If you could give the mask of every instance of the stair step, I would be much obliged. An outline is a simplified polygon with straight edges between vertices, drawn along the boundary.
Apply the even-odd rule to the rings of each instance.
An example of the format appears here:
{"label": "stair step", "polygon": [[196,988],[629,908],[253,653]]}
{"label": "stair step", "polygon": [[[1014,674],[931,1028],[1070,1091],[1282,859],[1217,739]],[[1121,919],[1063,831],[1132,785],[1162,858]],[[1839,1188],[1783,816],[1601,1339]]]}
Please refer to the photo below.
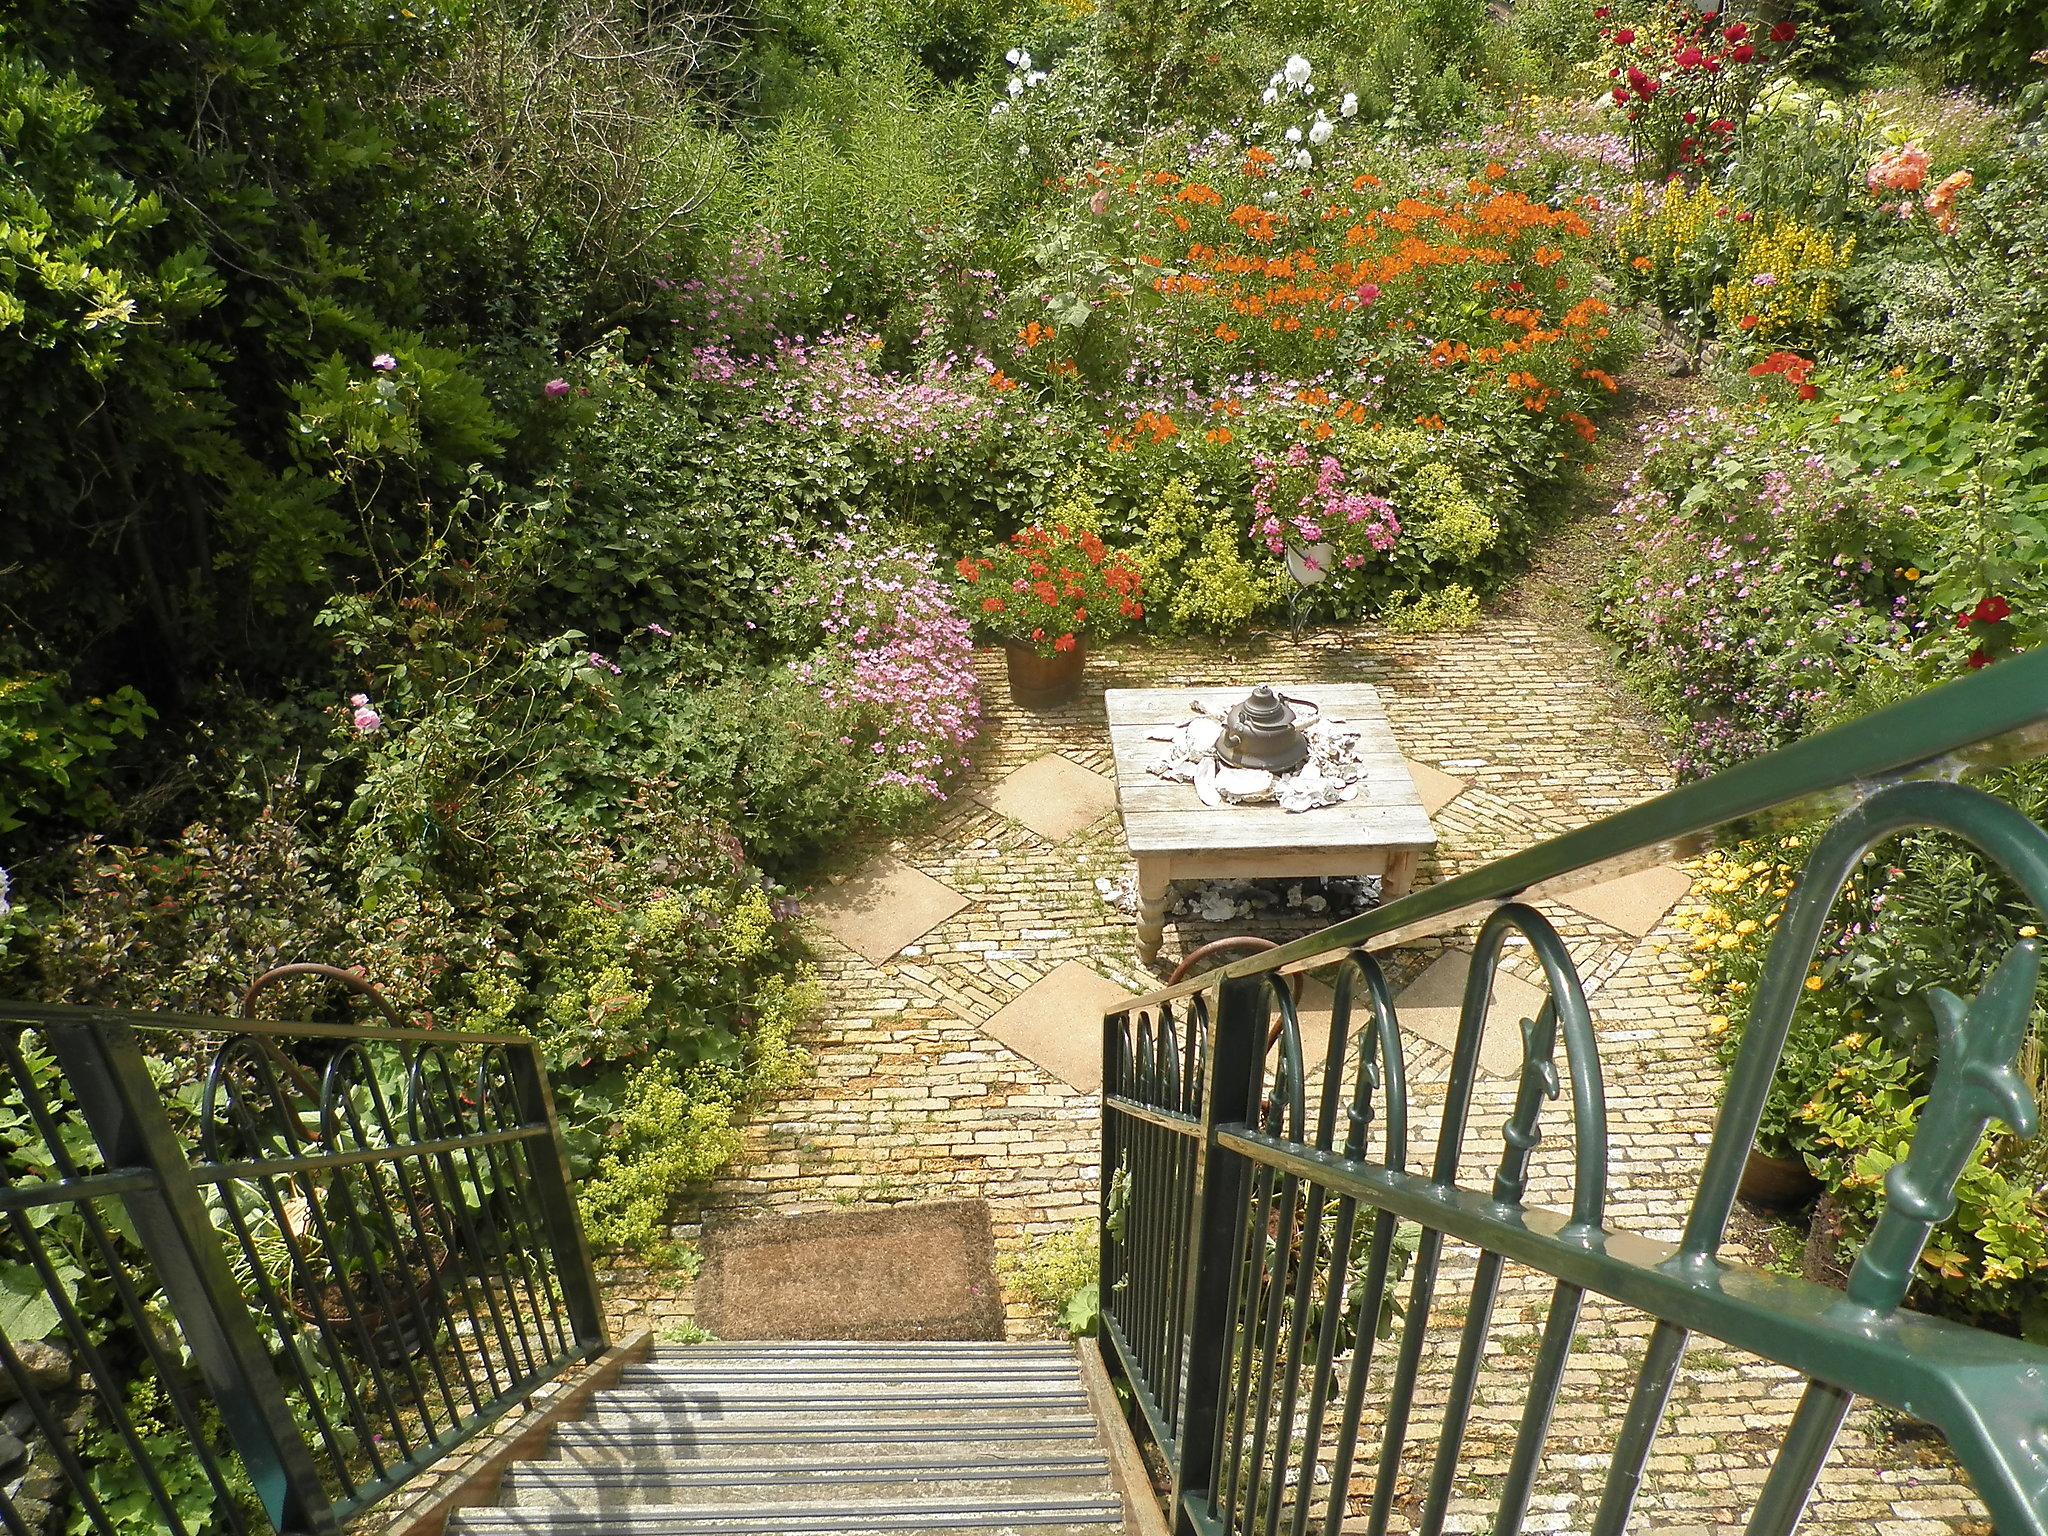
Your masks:
{"label": "stair step", "polygon": [[1017,1364],[986,1360],[905,1359],[877,1356],[828,1361],[814,1359],[690,1361],[628,1367],[619,1376],[619,1387],[626,1390],[644,1390],[669,1384],[734,1383],[770,1388],[793,1383],[842,1383],[937,1382],[1078,1385],[1081,1376],[1072,1358],[1051,1357]]}
{"label": "stair step", "polygon": [[536,1461],[513,1468],[501,1483],[500,1503],[525,1508],[605,1509],[649,1505],[757,1507],[768,1500],[818,1504],[837,1501],[847,1508],[890,1507],[921,1498],[1020,1500],[1110,1495],[1113,1490],[1102,1453],[1016,1459],[1002,1462],[962,1459],[956,1446],[950,1458],[883,1459],[871,1456],[866,1465],[731,1461],[691,1467],[579,1466]]}
{"label": "stair step", "polygon": [[455,1536],[699,1536],[814,1536],[862,1536],[903,1531],[945,1531],[987,1536],[1123,1536],[1123,1512],[1118,1500],[1112,1496],[905,1500],[890,1506],[850,1509],[839,1503],[764,1503],[748,1507],[708,1507],[700,1505],[657,1505],[615,1509],[468,1508],[455,1513],[446,1529]]}
{"label": "stair step", "polygon": [[[618,1419],[601,1424],[586,1420],[558,1426],[551,1442],[549,1464],[673,1467],[680,1458],[693,1462],[770,1460],[818,1465],[859,1465],[874,1457],[948,1456],[958,1449],[957,1420],[929,1421],[884,1418],[856,1425],[834,1420],[795,1426],[782,1419],[750,1423],[679,1424],[672,1421]],[[1099,1449],[1095,1420],[1087,1415],[1031,1416],[978,1417],[972,1424],[977,1457],[990,1462]]]}
{"label": "stair step", "polygon": [[600,1424],[630,1421],[672,1421],[692,1425],[780,1422],[796,1426],[858,1423],[891,1418],[929,1422],[960,1422],[996,1415],[1007,1417],[1086,1417],[1090,1406],[1083,1391],[1037,1394],[1009,1392],[909,1391],[860,1391],[837,1393],[808,1393],[777,1397],[684,1392],[626,1395],[606,1392],[592,1399],[588,1417]]}
{"label": "stair step", "polygon": [[873,1341],[861,1340],[765,1341],[726,1340],[696,1344],[655,1346],[650,1358],[658,1361],[704,1359],[731,1356],[763,1358],[804,1358],[830,1355],[959,1358],[985,1356],[1009,1358],[1050,1357],[1074,1360],[1075,1348],[1070,1344],[1053,1341],[956,1341],[934,1340]]}

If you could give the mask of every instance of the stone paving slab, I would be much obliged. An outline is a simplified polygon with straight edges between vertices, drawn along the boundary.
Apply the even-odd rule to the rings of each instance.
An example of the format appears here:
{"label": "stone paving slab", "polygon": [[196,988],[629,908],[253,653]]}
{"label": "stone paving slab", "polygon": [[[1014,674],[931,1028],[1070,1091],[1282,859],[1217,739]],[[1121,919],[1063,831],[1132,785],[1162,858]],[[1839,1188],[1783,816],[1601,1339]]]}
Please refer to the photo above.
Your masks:
{"label": "stone paving slab", "polygon": [[1031,985],[982,1026],[988,1035],[1069,1085],[1086,1093],[1099,1093],[1102,1084],[1102,1015],[1129,994],[1126,988],[1077,962],[1067,962]]}
{"label": "stone paving slab", "polygon": [[1468,787],[1467,782],[1430,765],[1411,758],[1404,758],[1425,811],[1432,818]]}
{"label": "stone paving slab", "polygon": [[1553,899],[1587,916],[1638,938],[1645,938],[1656,929],[1691,889],[1691,878],[1681,869],[1665,864],[1561,894]]}
{"label": "stone paving slab", "polygon": [[[1459,949],[1443,955],[1395,997],[1395,1008],[1404,1032],[1418,1034],[1449,1051],[1455,1049],[1472,951]],[[1547,993],[1503,968],[1495,972],[1491,1001],[1483,1026],[1478,1059],[1479,1069],[1503,1077],[1518,1074],[1524,1054],[1519,1023],[1536,1012]]]}
{"label": "stone paving slab", "polygon": [[1117,810],[1114,781],[1057,753],[1049,753],[1013,771],[978,796],[987,805],[1055,844],[1064,842]]}
{"label": "stone paving slab", "polygon": [[966,907],[969,899],[898,858],[884,854],[812,898],[806,905],[806,913],[848,948],[879,965]]}

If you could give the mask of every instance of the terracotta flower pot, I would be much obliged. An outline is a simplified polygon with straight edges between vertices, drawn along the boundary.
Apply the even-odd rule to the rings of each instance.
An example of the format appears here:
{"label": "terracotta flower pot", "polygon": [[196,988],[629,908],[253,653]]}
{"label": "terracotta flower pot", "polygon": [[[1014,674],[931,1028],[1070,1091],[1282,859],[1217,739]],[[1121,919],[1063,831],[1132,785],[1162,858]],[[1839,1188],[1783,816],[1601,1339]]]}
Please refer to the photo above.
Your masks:
{"label": "terracotta flower pot", "polygon": [[1749,1203],[1769,1210],[1789,1211],[1803,1208],[1820,1192],[1821,1184],[1810,1172],[1802,1159],[1770,1156],[1752,1148],[1748,1154],[1738,1188],[1738,1195]]}
{"label": "terracotta flower pot", "polygon": [[1086,641],[1081,639],[1071,651],[1042,657],[1029,643],[1005,642],[1010,695],[1015,703],[1026,708],[1043,709],[1065,704],[1078,694],[1082,680],[1086,656]]}

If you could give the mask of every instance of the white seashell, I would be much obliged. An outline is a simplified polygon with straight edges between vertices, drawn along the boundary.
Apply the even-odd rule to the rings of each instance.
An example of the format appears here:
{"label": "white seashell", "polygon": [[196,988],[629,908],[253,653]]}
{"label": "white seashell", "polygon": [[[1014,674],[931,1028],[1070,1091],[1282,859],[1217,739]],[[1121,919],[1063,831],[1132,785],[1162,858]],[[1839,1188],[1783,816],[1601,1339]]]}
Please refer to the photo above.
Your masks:
{"label": "white seashell", "polygon": [[1262,798],[1270,795],[1274,788],[1274,776],[1266,770],[1219,766],[1216,771],[1215,780],[1217,790],[1227,798],[1242,800]]}
{"label": "white seashell", "polygon": [[1213,752],[1221,737],[1223,728],[1220,721],[1212,717],[1201,717],[1189,722],[1184,728],[1190,751],[1197,756]]}
{"label": "white seashell", "polygon": [[1198,796],[1205,806],[1216,807],[1223,803],[1217,784],[1218,769],[1213,757],[1202,760],[1196,767],[1193,781]]}

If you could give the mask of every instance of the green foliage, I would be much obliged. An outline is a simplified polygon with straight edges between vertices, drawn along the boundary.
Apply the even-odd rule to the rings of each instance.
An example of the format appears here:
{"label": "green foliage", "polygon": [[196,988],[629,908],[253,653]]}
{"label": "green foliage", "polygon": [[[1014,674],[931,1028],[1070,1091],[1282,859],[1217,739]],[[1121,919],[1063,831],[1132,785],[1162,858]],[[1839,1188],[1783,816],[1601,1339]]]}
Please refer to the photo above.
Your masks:
{"label": "green foliage", "polygon": [[154,712],[133,687],[123,686],[107,696],[77,701],[64,697],[68,678],[62,674],[32,673],[0,678],[0,833],[16,831],[32,817],[61,816],[82,822],[104,814],[109,798],[93,776],[102,762],[117,750],[122,736],[139,740]]}
{"label": "green foliage", "polygon": [[1132,553],[1140,569],[1154,626],[1173,634],[1230,632],[1274,611],[1285,601],[1284,575],[1268,567],[1260,570],[1250,561],[1242,528],[1243,516],[1228,506],[1199,500],[1186,479],[1169,479],[1150,506]]}
{"label": "green foliage", "polygon": [[1098,1237],[1094,1219],[1083,1219],[1046,1237],[1034,1239],[1027,1247],[1005,1255],[1001,1267],[1006,1288],[1045,1319],[1059,1325],[1071,1336],[1090,1336],[1096,1331],[1100,1312]]}

